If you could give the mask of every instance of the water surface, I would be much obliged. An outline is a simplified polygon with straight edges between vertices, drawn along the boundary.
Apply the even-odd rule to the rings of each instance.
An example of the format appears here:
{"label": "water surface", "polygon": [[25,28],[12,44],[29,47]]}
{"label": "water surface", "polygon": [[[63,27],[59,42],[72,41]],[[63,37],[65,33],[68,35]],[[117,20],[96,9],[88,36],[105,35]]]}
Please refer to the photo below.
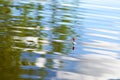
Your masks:
{"label": "water surface", "polygon": [[[0,80],[79,80],[116,80],[120,79],[120,61],[119,57],[120,49],[120,10],[119,6],[120,2],[119,0],[107,0],[103,1],[99,0],[39,0],[41,1],[33,0],[1,0],[0,3]],[[76,39],[76,44],[74,45],[72,43],[72,39],[74,36]],[[74,46],[74,50],[73,49]]]}

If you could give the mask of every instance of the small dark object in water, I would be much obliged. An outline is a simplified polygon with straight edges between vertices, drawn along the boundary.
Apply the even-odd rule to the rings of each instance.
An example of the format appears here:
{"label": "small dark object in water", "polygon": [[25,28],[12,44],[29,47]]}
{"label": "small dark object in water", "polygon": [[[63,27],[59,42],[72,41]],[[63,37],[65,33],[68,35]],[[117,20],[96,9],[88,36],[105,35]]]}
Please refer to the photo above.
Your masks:
{"label": "small dark object in water", "polygon": [[73,44],[72,50],[76,49],[75,48],[76,41],[75,43],[75,38],[73,36],[72,40],[72,44]]}
{"label": "small dark object in water", "polygon": [[73,36],[72,41],[75,41],[75,38]]}
{"label": "small dark object in water", "polygon": [[73,46],[72,49],[73,50],[76,48]]}
{"label": "small dark object in water", "polygon": [[73,36],[72,40],[72,44],[75,45],[76,44],[75,39]]}

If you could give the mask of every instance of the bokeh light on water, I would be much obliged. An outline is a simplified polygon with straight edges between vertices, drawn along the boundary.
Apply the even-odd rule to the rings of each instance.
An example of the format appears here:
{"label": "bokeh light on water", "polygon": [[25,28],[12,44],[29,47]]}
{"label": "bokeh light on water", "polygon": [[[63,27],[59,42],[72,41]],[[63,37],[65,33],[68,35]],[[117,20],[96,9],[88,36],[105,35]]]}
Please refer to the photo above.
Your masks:
{"label": "bokeh light on water", "polygon": [[[120,9],[119,7],[120,1],[116,0],[108,0],[104,1],[98,0],[1,0],[0,3],[0,80],[79,80],[115,80],[120,79],[120,62],[119,58],[120,48],[120,15],[119,17]],[[74,36],[76,39],[76,43],[74,46],[72,43],[72,39]]]}

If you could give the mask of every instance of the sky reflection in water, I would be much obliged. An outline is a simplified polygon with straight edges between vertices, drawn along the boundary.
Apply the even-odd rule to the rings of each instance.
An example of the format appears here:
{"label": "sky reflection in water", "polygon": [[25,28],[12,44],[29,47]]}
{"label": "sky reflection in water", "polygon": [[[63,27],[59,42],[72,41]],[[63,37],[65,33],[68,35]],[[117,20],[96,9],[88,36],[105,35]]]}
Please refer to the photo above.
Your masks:
{"label": "sky reflection in water", "polygon": [[[4,77],[0,77],[2,80],[6,80],[10,79],[15,80],[30,80],[28,79],[37,80],[94,80],[112,80],[120,79],[120,58],[119,60],[120,46],[120,18],[118,13],[120,13],[120,7],[118,3],[120,3],[118,0],[108,0],[104,1],[98,0],[68,0],[70,1],[64,0],[54,0],[42,1],[44,0],[39,1],[35,0],[25,1],[18,0],[18,1],[14,0],[10,2],[3,0],[0,6],[2,8],[6,8],[0,13],[2,16],[0,19],[0,35],[1,39],[0,48],[1,57],[0,62],[2,64],[0,67],[0,73]],[[76,43],[74,46],[74,50],[72,50],[73,45],[72,44],[72,37],[76,37]],[[13,71],[12,75],[9,71]],[[8,71],[9,72],[4,72],[4,70]],[[6,13],[8,14],[3,14]]]}

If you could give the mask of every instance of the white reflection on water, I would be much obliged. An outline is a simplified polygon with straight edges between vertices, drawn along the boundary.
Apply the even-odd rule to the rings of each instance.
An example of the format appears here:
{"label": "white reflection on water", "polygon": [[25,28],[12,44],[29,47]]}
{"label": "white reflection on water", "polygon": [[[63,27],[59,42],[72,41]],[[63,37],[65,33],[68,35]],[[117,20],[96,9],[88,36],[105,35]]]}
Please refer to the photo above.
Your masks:
{"label": "white reflection on water", "polygon": [[37,58],[35,65],[38,67],[45,67],[46,59],[44,58]]}
{"label": "white reflection on water", "polygon": [[107,30],[98,28],[88,28],[88,30],[98,31],[103,32],[115,34],[120,34],[119,32],[111,30]]}
{"label": "white reflection on water", "polygon": [[[102,41],[98,40],[94,40],[93,39],[94,43],[83,42],[83,44],[87,45],[87,47],[95,48],[104,49],[111,50],[112,47],[112,50],[119,50],[120,49],[120,45],[114,42],[110,43],[112,42]],[[112,46],[111,47],[111,45],[112,45]]]}
{"label": "white reflection on water", "polygon": [[114,40],[119,40],[119,38],[115,36],[111,36],[105,35],[100,34],[88,33],[88,35],[93,36],[101,37],[105,38],[116,39]]}
{"label": "white reflection on water", "polygon": [[[114,78],[119,78],[120,70],[120,60],[114,57],[110,56],[103,55],[97,54],[85,54],[87,55],[83,55],[77,62],[77,65],[76,62],[72,61],[69,61],[68,64],[66,65],[71,66],[71,69],[76,68],[76,71],[74,72],[72,72],[68,70],[67,71],[65,70],[61,70],[57,72],[57,75],[58,79],[67,80],[65,79],[70,80],[78,80],[76,79],[85,80],[107,80],[111,78],[111,79]],[[73,63],[69,63],[70,62],[75,62]]]}
{"label": "white reflection on water", "polygon": [[[97,78],[100,80],[99,78],[105,78],[104,80],[108,80],[106,79],[111,77],[115,78],[118,77],[120,73],[120,60],[116,58],[103,55],[95,54],[86,54],[88,55],[83,55],[83,59],[86,59],[86,61],[80,62],[79,67],[80,67],[79,70],[81,73],[91,76],[95,77],[99,77]],[[104,79],[100,79],[102,80]]]}

